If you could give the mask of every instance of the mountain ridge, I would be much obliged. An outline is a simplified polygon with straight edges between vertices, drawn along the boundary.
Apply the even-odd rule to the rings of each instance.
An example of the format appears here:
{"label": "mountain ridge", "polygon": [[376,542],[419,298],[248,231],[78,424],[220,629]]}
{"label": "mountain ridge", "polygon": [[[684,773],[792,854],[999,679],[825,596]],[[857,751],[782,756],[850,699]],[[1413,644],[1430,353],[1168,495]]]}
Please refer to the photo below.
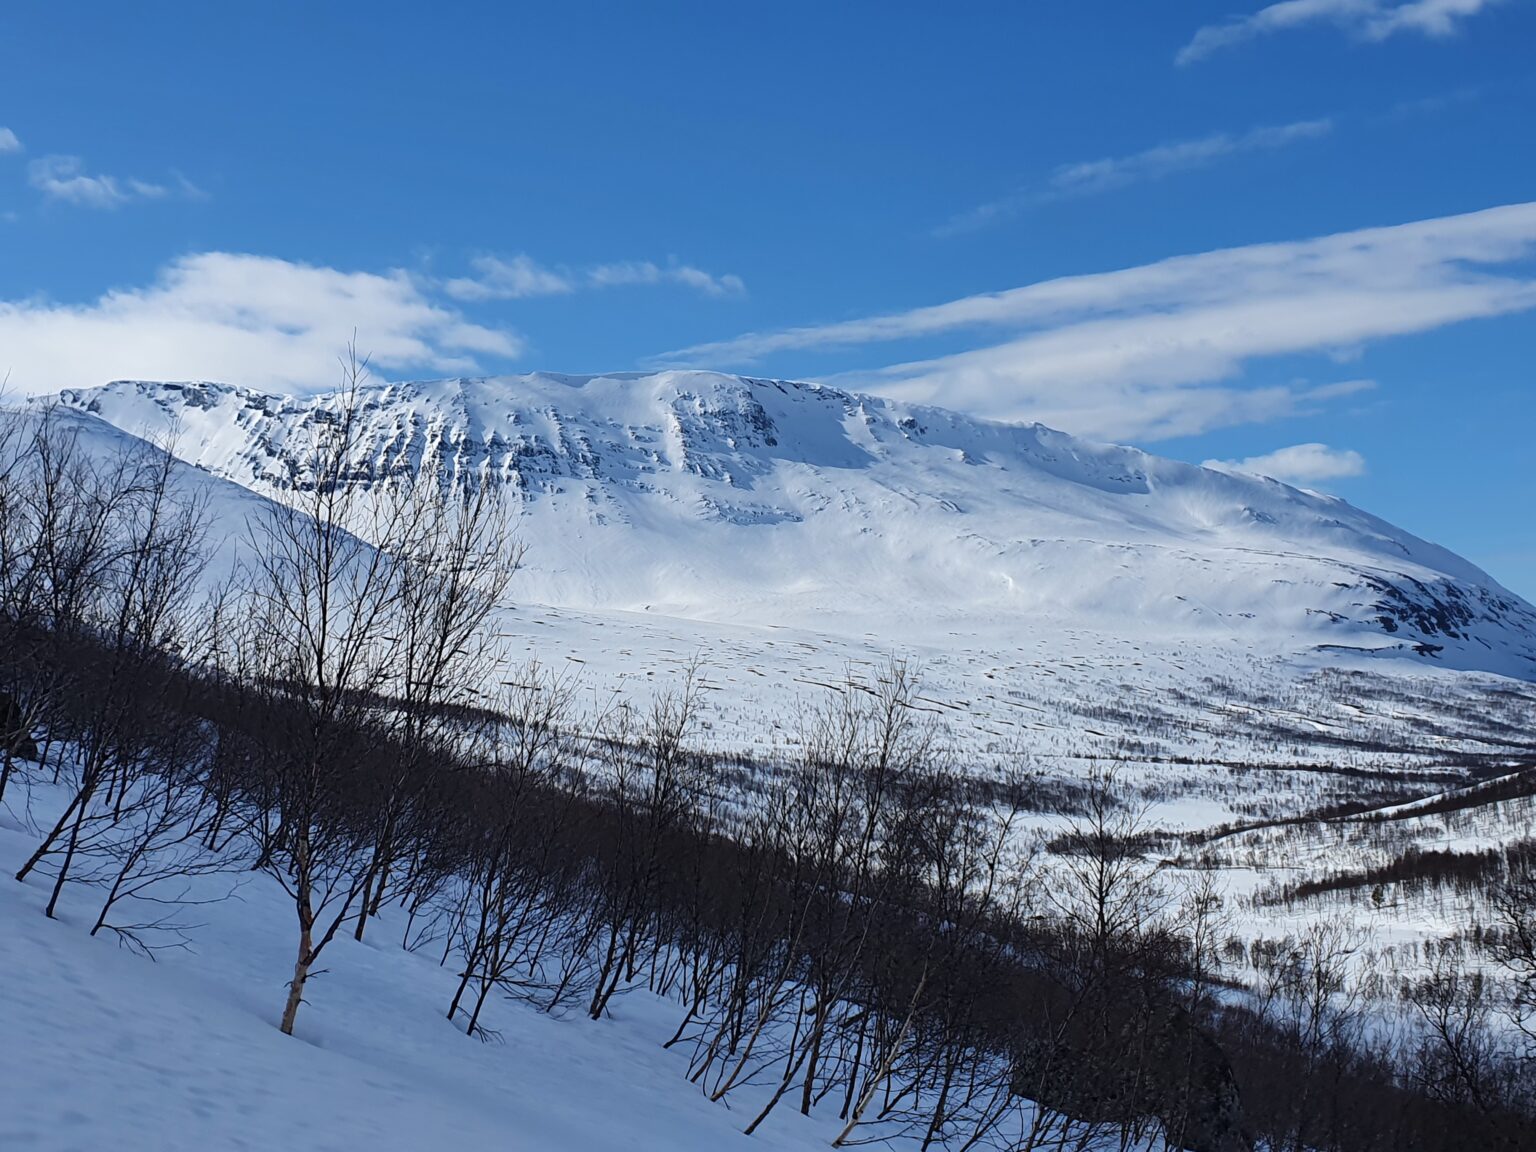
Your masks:
{"label": "mountain ridge", "polygon": [[[1172,637],[1230,637],[1276,653],[1373,652],[1536,680],[1536,609],[1465,560],[1336,498],[1264,478],[1165,459],[1134,448],[1092,443],[1039,425],[1005,424],[812,384],[692,371],[581,376],[553,374],[369,384],[360,391],[360,474],[428,468],[451,484],[497,483],[517,507],[530,558],[518,595],[584,610],[617,609],[771,625],[786,622],[837,631],[943,633],[955,624],[1097,629]],[[58,399],[133,434],[178,435],[172,450],[184,460],[270,497],[304,482],[300,450],[310,425],[335,409],[335,397],[286,397],[210,382],[117,381],[95,389],[65,390]]]}

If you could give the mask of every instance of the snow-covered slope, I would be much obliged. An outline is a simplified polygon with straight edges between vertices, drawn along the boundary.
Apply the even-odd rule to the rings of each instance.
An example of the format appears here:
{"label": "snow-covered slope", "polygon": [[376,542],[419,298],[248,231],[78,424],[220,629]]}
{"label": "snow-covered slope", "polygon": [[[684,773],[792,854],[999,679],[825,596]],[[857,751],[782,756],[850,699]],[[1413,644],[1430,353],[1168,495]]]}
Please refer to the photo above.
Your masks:
{"label": "snow-covered slope", "polygon": [[[456,972],[433,955],[401,950],[401,918],[377,922],[366,944],[341,933],[303,1008],[295,1038],[277,1031],[285,971],[291,969],[292,903],[270,878],[243,870],[168,885],[154,895],[194,904],[157,905],[143,915],[187,925],[186,948],[165,929],[144,934],[160,951],[157,964],[116,943],[110,932],[88,936],[102,893],[82,884],[67,887],[57,921],[43,917],[48,884],[9,879],[37,842],[25,818],[52,821],[64,799],[45,785],[24,796],[14,781],[0,817],[0,1005],[0,1149],[39,1152],[270,1152],[457,1150],[463,1152],[607,1152],[625,1149],[706,1152],[741,1144],[743,1119],[687,1083],[687,1054],[661,1049],[682,1011],[642,990],[616,998],[609,1020],[559,1019],[494,995],[487,1007],[496,1042],[478,1043],[446,1020]],[[838,1128],[834,1117],[805,1118],[785,1108],[750,1145],[768,1152],[825,1150]]]}
{"label": "snow-covered slope", "polygon": [[[1188,828],[1317,809],[1400,774],[1424,788],[1425,768],[1527,742],[1532,688],[1453,668],[1484,667],[1532,678],[1533,610],[1461,560],[1330,498],[1074,440],[1041,428],[1008,428],[803,386],[682,374],[626,379],[535,378],[383,387],[369,397],[370,453],[507,485],[532,550],[516,608],[497,623],[516,650],[579,661],[633,693],[668,681],[702,647],[707,743],[777,743],[786,698],[892,649],[920,656],[927,672],[919,705],[980,747],[1026,748],[1048,780],[1112,758],[1127,796],[1158,800],[1157,823]],[[636,990],[602,1022],[556,1020],[496,997],[487,1017],[500,1043],[471,1042],[444,1019],[455,969],[396,947],[405,925],[387,909],[365,944],[339,935],[291,1041],[273,1027],[292,957],[292,903],[267,879],[246,869],[193,880],[191,946],[150,963],[87,933],[101,894],[71,884],[55,922],[41,916],[46,884],[0,885],[0,1149],[370,1148],[707,1149],[729,1147],[769,1089],[748,1084],[740,1111],[713,1105],[686,1080],[687,1054],[661,1048],[683,1010]],[[208,385],[121,384],[68,395],[68,423],[85,450],[103,455],[136,448],[131,432],[180,431],[178,482],[208,501],[229,550],[249,518],[292,485],[305,427],[325,406]],[[68,800],[41,772],[28,792],[14,779],[0,815],[0,868],[14,871]],[[1274,847],[1231,859],[1221,882],[1246,893],[1265,880],[1264,856],[1321,867],[1340,858],[1339,825],[1314,823],[1316,844],[1288,839],[1269,822]],[[840,1125],[781,1108],[752,1139],[765,1150],[825,1148]],[[1403,911],[1385,939],[1417,946],[1430,930]],[[1292,931],[1289,910],[1250,913],[1245,928]],[[1385,648],[1400,658],[1365,661],[1347,647]],[[1445,645],[1436,659],[1415,653],[1418,643]],[[1043,811],[1030,820],[1055,830],[1060,816]]]}
{"label": "snow-covered slope", "polygon": [[[1469,563],[1339,500],[1265,479],[1190,466],[1129,448],[1090,443],[1037,425],[1016,426],[804,384],[693,372],[581,377],[548,374],[371,386],[364,393],[367,455],[387,467],[432,468],[457,483],[498,483],[512,495],[528,550],[518,598],[584,612],[646,612],[701,621],[800,627],[836,635],[944,645],[946,637],[986,634],[994,640],[1080,632],[1180,646],[1215,643],[1280,656],[1371,651],[1440,666],[1536,679],[1536,610]],[[127,382],[63,393],[63,400],[133,433],[176,434],[176,454],[220,476],[273,497],[302,481],[302,446],[333,400],[277,397],[219,384]]]}

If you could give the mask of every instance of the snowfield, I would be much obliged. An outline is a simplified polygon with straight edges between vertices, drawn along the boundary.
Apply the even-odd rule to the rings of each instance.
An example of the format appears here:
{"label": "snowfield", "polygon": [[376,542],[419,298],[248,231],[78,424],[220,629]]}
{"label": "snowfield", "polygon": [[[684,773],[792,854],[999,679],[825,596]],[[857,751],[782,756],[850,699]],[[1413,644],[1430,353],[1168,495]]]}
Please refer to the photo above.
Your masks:
{"label": "snowfield", "polygon": [[[1120,648],[1197,649],[1292,658],[1344,653],[1405,657],[1404,662],[1536,679],[1536,610],[1466,561],[1331,496],[1075,438],[1038,425],[1008,425],[813,385],[694,372],[582,377],[551,375],[371,385],[363,391],[359,474],[425,469],[459,485],[496,484],[506,489],[528,552],[515,592],[518,601],[586,612],[638,612],[690,622],[792,628],[887,646],[1044,651],[1063,660],[1097,658],[1085,636]],[[169,441],[178,457],[270,498],[303,483],[309,429],[334,414],[335,398],[294,399],[217,384],[125,382],[62,394],[62,401],[127,431]]]}
{"label": "snowfield", "polygon": [[[1037,425],[1017,427],[814,385],[695,372],[594,376],[534,375],[366,386],[359,398],[362,426],[358,475],[425,470],[451,484],[497,486],[527,550],[496,628],[510,660],[573,666],[595,698],[615,690],[638,701],[690,664],[699,667],[713,746],[760,756],[782,751],[806,702],[901,657],[921,667],[922,703],[981,770],[993,756],[1027,754],[1045,773],[1076,778],[1098,763],[1120,762],[1169,828],[1195,828],[1319,806],[1360,791],[1360,772],[1398,780],[1416,796],[1458,783],[1466,767],[1518,762],[1536,754],[1526,720],[1536,701],[1536,610],[1468,562],[1331,496],[1075,438]],[[101,451],[126,434],[165,442],[187,464],[180,481],[203,490],[227,557],[236,554],[250,514],[304,482],[311,427],[334,416],[336,399],[279,397],[222,384],[121,381],[60,396]]]}
{"label": "snowfield", "polygon": [[[685,1078],[686,1053],[662,1048],[683,1011],[641,990],[616,998],[610,1020],[558,1019],[493,996],[485,1021],[501,1038],[487,1043],[467,1036],[444,1016],[457,980],[452,968],[400,948],[400,923],[386,915],[361,945],[343,934],[311,988],[294,1038],[277,1031],[294,938],[293,904],[270,878],[246,873],[198,878],[188,898],[214,901],[173,910],[189,928],[187,946],[160,952],[156,962],[117,945],[111,935],[87,936],[101,899],[98,890],[70,885],[56,921],[42,916],[49,884],[40,876],[21,886],[10,879],[35,844],[13,812],[0,807],[0,1145],[8,1152],[166,1152],[456,1149],[549,1152],[646,1149],[710,1152],[743,1140],[738,1112],[712,1103]],[[783,1108],[753,1137],[753,1146],[784,1152],[827,1147],[840,1125]],[[35,818],[52,817],[53,794],[45,787],[33,790]],[[173,945],[176,937],[161,931],[146,938]],[[155,897],[176,897],[181,886],[169,886]]]}

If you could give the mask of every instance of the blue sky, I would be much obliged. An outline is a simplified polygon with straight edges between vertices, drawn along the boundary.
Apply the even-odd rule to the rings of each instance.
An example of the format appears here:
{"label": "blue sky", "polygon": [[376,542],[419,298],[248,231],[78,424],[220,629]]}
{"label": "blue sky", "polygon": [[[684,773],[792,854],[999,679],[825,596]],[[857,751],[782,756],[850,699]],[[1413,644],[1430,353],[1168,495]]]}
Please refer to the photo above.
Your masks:
{"label": "blue sky", "polygon": [[39,392],[126,376],[219,378],[273,389],[323,387],[352,328],[385,376],[549,369],[576,372],[686,365],[824,380],[1141,445],[1183,459],[1235,461],[1333,492],[1468,556],[1532,600],[1536,593],[1536,2],[1525,0],[1225,0],[1215,3],[727,3],[67,5],[16,0],[0,12],[0,360],[14,392]]}

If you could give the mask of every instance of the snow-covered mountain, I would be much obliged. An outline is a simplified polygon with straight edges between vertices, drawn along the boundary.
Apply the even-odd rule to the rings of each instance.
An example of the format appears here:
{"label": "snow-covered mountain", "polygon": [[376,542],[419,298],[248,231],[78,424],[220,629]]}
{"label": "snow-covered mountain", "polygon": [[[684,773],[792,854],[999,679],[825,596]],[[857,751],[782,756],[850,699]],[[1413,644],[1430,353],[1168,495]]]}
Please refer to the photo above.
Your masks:
{"label": "snow-covered mountain", "polygon": [[[503,484],[520,516],[528,564],[517,585],[519,599],[584,611],[633,611],[705,621],[800,627],[841,635],[932,642],[976,630],[1031,635],[1078,630],[1171,643],[1235,642],[1256,653],[1388,653],[1436,665],[1536,679],[1536,610],[1468,562],[1331,496],[1070,437],[1038,425],[1014,426],[814,385],[695,372],[596,376],[533,375],[369,386],[364,393],[365,450],[375,466],[432,469],[453,482]],[[274,497],[304,480],[302,446],[335,399],[278,397],[220,384],[124,381],[61,394],[63,401],[137,435],[174,436],[177,455],[226,479]]]}
{"label": "snow-covered mountain", "polygon": [[[1529,725],[1536,698],[1536,682],[1536,611],[1469,563],[1331,497],[1079,439],[800,384],[691,373],[643,376],[510,378],[382,385],[365,394],[362,477],[381,469],[429,469],[451,484],[500,484],[528,546],[528,564],[494,627],[509,656],[576,668],[600,708],[612,689],[631,702],[693,670],[704,701],[691,743],[725,755],[726,783],[754,780],[753,753],[794,753],[797,704],[878,674],[887,653],[915,656],[922,672],[910,705],[942,735],[934,756],[979,773],[994,764],[1022,774],[1020,837],[1058,835],[1084,772],[1113,766],[1115,786],[1158,833],[1209,832],[1183,850],[1153,840],[1162,876],[1218,877],[1238,940],[1284,940],[1315,916],[1358,932],[1395,965],[1486,913],[1447,910],[1441,889],[1298,908],[1260,898],[1280,884],[1394,862],[1405,843],[1429,851],[1493,851],[1529,830],[1531,798],[1500,791],[1536,753]],[[636,990],[600,1031],[495,998],[486,1018],[505,1044],[470,1044],[442,1018],[458,969],[389,944],[411,923],[388,907],[365,944],[341,932],[295,1048],[271,1026],[276,1001],[249,993],[291,966],[292,898],[241,862],[239,901],[210,873],[185,890],[199,904],[197,946],[153,966],[67,930],[90,886],[74,882],[60,924],[41,915],[45,885],[0,887],[0,1017],[22,1041],[0,1047],[0,1082],[15,1086],[12,1131],[65,1133],[95,1147],[125,1132],[154,1132],[157,1147],[204,1148],[253,1137],[264,1146],[303,1145],[344,1107],[362,1117],[347,1130],[364,1147],[502,1147],[512,1131],[530,1147],[722,1147],[756,1109],[718,1109],[686,1081],[687,1053],[660,1045],[684,1009]],[[121,382],[63,394],[62,424],[80,450],[109,459],[154,437],[182,456],[172,482],[207,505],[225,542],[214,576],[244,547],[244,524],[302,484],[308,434],[334,402],[274,397],[224,385]],[[0,817],[0,864],[14,871],[70,799],[42,770],[15,778]],[[840,1123],[783,1109],[753,1139],[786,1150],[827,1145]],[[86,1118],[56,1088],[85,1070],[108,1087],[105,1106]],[[1492,804],[1448,809],[1441,802],[1481,780]],[[211,1108],[258,1085],[257,1108]],[[616,1106],[594,1110],[579,1087],[597,1083]],[[746,1078],[744,1099],[766,1099],[772,1078]],[[1392,814],[1389,833],[1376,833],[1361,804]],[[155,1063],[122,1059],[148,1042]]]}

